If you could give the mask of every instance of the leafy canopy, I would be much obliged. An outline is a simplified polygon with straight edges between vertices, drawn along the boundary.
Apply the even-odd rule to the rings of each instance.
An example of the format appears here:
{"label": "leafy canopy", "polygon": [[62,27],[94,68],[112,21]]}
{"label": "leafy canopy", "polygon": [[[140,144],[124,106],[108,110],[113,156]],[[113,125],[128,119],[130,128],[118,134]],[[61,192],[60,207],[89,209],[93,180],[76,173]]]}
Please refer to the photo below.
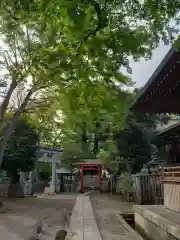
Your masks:
{"label": "leafy canopy", "polygon": [[[55,106],[62,111],[65,131],[60,135],[64,136],[71,128],[71,136],[75,133],[81,133],[81,139],[86,144],[91,143],[93,138],[97,150],[99,139],[99,124],[102,126],[100,122],[104,121],[112,131],[112,127],[119,126],[119,122],[123,123],[126,115],[127,101],[124,92],[117,89],[132,82],[128,78],[121,73],[121,67],[125,66],[130,73],[130,68],[128,59],[131,55],[136,61],[141,57],[150,57],[153,49],[157,47],[161,39],[166,43],[172,41],[177,29],[169,23],[170,19],[174,19],[174,25],[178,24],[180,4],[178,0],[171,1],[165,0],[161,0],[156,3],[152,0],[140,1],[126,0],[128,1],[116,0],[95,1],[97,0],[83,1],[77,0],[61,1],[53,0],[49,2],[42,0],[33,1],[27,0],[28,1],[21,0],[15,1],[0,0],[0,25],[2,35],[11,48],[11,54],[15,59],[15,65],[10,63],[9,73],[11,73],[11,82],[14,78],[17,83],[23,81],[26,85],[29,74],[32,77],[31,90],[27,96],[27,100],[15,114],[17,120],[29,101],[32,94],[39,89],[46,88],[57,97],[57,102]],[[6,135],[7,140],[11,133],[11,128]],[[52,107],[54,100],[46,106]],[[8,143],[4,140],[3,147]],[[18,59],[16,57],[16,49],[18,52]],[[48,121],[48,117],[43,120]],[[49,128],[53,128],[52,124]]]}
{"label": "leafy canopy", "polygon": [[122,65],[129,69],[128,57],[131,56],[136,59],[143,56],[147,57],[151,56],[152,50],[158,46],[160,40],[163,39],[166,43],[173,38],[174,33],[177,31],[169,22],[170,19],[175,19],[175,23],[178,23],[178,14],[180,7],[180,2],[176,0],[171,3],[167,0],[160,1],[156,4],[153,0],[143,1],[133,1],[129,0],[125,1],[120,0],[114,1],[111,0],[101,1],[92,0],[88,1],[72,0],[68,1],[61,1],[53,0],[47,3],[45,0],[31,1],[13,1],[1,0],[1,7],[0,11],[2,24],[6,30],[9,37],[16,33],[17,38],[22,37],[22,28],[28,29],[28,38],[22,40],[28,45],[29,40],[33,41],[31,54],[27,53],[26,58],[29,62],[31,66],[30,71],[36,72],[41,71],[41,75],[46,76],[46,83],[53,79],[62,86],[66,86],[69,81],[84,79],[87,81],[98,80],[104,80],[109,83],[114,82],[127,83],[123,76],[119,70]]}

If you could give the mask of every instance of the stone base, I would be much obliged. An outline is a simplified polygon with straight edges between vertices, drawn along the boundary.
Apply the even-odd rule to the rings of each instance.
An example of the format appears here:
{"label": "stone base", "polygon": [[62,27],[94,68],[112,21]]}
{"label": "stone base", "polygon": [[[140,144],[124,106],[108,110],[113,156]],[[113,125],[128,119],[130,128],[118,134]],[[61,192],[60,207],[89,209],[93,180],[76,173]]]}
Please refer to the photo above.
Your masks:
{"label": "stone base", "polygon": [[135,223],[136,229],[149,240],[175,240],[180,239],[180,214],[165,208],[165,206],[157,205],[147,206],[135,205],[134,207]]}
{"label": "stone base", "polygon": [[45,187],[44,194],[45,195],[54,195],[55,193],[55,188],[53,187]]}

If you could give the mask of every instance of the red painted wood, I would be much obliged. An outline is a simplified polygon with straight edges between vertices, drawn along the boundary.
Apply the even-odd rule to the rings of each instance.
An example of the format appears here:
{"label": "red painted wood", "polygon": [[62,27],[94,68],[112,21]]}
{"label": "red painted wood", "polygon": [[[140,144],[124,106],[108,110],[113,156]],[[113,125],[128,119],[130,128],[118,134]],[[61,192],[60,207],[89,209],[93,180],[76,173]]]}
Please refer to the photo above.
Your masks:
{"label": "red painted wood", "polygon": [[102,164],[94,164],[82,163],[81,166],[80,184],[80,192],[83,193],[84,191],[84,170],[98,170],[99,172],[99,190],[101,193],[102,189],[102,175],[101,177]]}

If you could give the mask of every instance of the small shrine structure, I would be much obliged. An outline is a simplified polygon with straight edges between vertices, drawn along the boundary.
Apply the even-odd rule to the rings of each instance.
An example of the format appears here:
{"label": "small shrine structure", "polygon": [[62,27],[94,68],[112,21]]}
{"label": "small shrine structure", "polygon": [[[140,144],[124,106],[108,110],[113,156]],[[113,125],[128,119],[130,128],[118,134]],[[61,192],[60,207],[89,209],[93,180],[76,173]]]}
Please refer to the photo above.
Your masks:
{"label": "small shrine structure", "polygon": [[91,161],[87,161],[84,163],[79,164],[81,165],[80,172],[80,192],[83,193],[84,193],[84,172],[87,171],[93,171],[97,173],[98,173],[98,179],[99,191],[101,194],[102,188],[102,172],[103,166],[101,161],[95,160],[89,160]]}

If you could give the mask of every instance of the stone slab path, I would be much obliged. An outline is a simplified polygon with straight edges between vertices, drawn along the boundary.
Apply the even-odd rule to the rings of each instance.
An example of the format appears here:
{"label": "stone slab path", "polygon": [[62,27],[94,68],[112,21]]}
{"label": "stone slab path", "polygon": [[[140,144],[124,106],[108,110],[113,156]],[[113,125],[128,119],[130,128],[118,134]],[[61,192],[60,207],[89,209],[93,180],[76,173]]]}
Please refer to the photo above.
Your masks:
{"label": "stone slab path", "polygon": [[89,196],[79,195],[76,200],[76,203],[72,213],[70,224],[70,228],[67,235],[66,240],[91,240],[89,239],[98,240],[102,240],[96,221],[92,208],[92,207]]}

